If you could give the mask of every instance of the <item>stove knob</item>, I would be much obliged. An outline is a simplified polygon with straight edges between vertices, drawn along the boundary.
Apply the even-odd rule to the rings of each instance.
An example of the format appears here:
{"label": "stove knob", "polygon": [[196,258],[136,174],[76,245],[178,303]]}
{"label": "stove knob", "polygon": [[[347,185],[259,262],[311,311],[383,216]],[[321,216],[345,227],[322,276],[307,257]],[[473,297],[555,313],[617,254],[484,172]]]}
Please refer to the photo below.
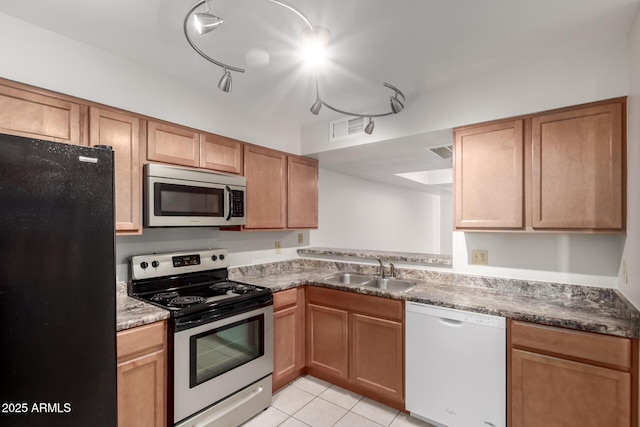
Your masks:
{"label": "stove knob", "polygon": [[212,255],[211,257],[212,261],[213,261],[215,262],[218,258],[216,255]]}
{"label": "stove knob", "polygon": [[152,262],[152,267],[157,268],[159,266],[159,262],[155,260],[153,261]]}
{"label": "stove knob", "polygon": [[140,265],[141,268],[144,269],[148,268],[148,263],[145,261],[143,261]]}
{"label": "stove knob", "polygon": [[222,262],[225,258],[226,257],[222,254],[221,255],[220,253],[219,258]]}

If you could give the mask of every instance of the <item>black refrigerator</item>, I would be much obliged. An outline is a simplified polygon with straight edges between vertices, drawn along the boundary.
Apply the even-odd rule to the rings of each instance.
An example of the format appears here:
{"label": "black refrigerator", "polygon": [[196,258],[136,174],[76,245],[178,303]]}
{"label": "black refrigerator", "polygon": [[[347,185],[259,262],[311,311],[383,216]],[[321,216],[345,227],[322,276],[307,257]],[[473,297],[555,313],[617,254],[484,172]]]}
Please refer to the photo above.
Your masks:
{"label": "black refrigerator", "polygon": [[114,190],[113,153],[108,147],[94,148],[56,143],[0,134],[0,426],[106,426],[115,427],[117,423],[114,215]]}

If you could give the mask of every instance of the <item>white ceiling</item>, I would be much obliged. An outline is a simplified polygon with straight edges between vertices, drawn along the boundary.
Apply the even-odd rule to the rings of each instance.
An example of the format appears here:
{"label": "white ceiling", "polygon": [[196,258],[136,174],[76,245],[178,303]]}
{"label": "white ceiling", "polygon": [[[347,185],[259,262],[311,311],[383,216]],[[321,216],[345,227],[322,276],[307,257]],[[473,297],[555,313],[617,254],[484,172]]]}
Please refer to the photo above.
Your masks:
{"label": "white ceiling", "polygon": [[[400,88],[408,97],[407,108],[411,108],[411,97],[418,92],[534,61],[551,53],[625,37],[637,10],[640,0],[289,0],[314,23],[331,31],[330,62],[319,74],[320,91],[324,100],[341,109],[366,113],[387,112],[389,92],[381,83],[388,82]],[[339,117],[324,110],[315,117],[308,111],[316,96],[311,71],[304,67],[296,53],[305,24],[288,10],[266,0],[211,0],[212,12],[226,21],[221,27],[197,41],[199,48],[216,59],[248,70],[245,74],[233,74],[233,90],[227,95],[216,89],[222,70],[197,56],[185,39],[182,27],[185,14],[196,0],[1,0],[1,12],[163,72],[177,79],[198,85],[212,95],[212,102],[227,102],[231,96],[236,104],[258,109],[302,125],[320,120],[327,121]],[[378,149],[386,156],[374,155],[366,161],[392,168],[395,156],[415,160],[415,153],[384,152],[384,146]],[[268,52],[270,60],[267,66],[246,66],[246,53],[253,48]],[[367,156],[354,148],[350,155],[362,163]],[[321,162],[336,164],[329,153],[320,156]],[[344,163],[344,171],[359,167]],[[422,141],[414,144],[424,151]]]}

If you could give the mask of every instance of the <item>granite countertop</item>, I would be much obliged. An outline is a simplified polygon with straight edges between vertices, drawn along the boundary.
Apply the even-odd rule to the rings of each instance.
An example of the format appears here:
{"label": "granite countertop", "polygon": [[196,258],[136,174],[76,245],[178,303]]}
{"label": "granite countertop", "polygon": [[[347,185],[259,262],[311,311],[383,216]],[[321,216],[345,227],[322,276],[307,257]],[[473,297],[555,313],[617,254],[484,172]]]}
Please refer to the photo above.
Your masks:
{"label": "granite countertop", "polygon": [[[631,338],[640,338],[640,313],[624,296],[614,289],[465,275],[448,272],[403,268],[396,269],[397,278],[414,282],[417,286],[406,292],[392,292],[381,289],[343,284],[326,279],[337,272],[348,272],[371,275],[379,274],[379,266],[373,265],[300,258],[295,260],[241,267],[229,268],[230,279],[271,288],[275,292],[305,285],[311,285],[428,304],[443,307],[501,316],[541,324]],[[169,318],[169,312],[127,296],[125,282],[116,285],[117,299],[117,331],[123,330]]]}
{"label": "granite countertop", "polygon": [[119,331],[163,320],[169,318],[169,312],[131,297],[127,296],[126,283],[116,283],[116,330]]}
{"label": "granite countertop", "polygon": [[406,292],[394,292],[373,288],[342,284],[326,278],[339,271],[374,275],[379,272],[375,266],[313,260],[297,260],[290,263],[275,263],[268,265],[230,268],[231,279],[271,288],[274,292],[304,285],[311,285],[428,304],[443,307],[495,315],[542,324],[630,338],[640,338],[640,312],[615,289],[504,279],[409,269],[397,269],[398,278],[415,282],[417,286]]}
{"label": "granite countertop", "polygon": [[417,253],[388,251],[372,250],[348,249],[321,247],[311,247],[306,248],[298,249],[297,252],[300,256],[305,257],[313,256],[334,258],[339,257],[370,259],[381,259],[386,263],[393,262],[415,263],[428,266],[446,267],[449,268],[452,266],[452,255]]}

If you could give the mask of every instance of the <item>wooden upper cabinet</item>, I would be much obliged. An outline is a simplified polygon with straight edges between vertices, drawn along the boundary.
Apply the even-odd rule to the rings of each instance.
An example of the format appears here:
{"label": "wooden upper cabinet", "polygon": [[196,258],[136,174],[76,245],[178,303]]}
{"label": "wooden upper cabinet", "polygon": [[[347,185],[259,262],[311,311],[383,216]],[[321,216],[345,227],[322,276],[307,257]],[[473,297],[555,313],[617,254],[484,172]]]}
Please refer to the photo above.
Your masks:
{"label": "wooden upper cabinet", "polygon": [[244,170],[247,181],[247,218],[246,229],[283,229],[286,225],[286,173],[287,163],[285,154],[278,151],[256,146],[244,145]]}
{"label": "wooden upper cabinet", "polygon": [[140,133],[141,129],[140,120],[136,117],[119,112],[91,107],[89,114],[90,118],[89,129],[89,141],[91,146],[102,145],[111,146],[114,151],[115,165],[115,225],[117,234],[142,234],[141,218],[142,214],[141,209],[142,197],[141,189],[142,183],[140,153]]}
{"label": "wooden upper cabinet", "polygon": [[236,140],[213,134],[200,134],[200,167],[229,173],[242,174],[243,162],[243,144]]}
{"label": "wooden upper cabinet", "polygon": [[623,162],[624,126],[624,102],[619,100],[615,102],[536,116],[532,118],[532,227],[554,229],[603,229],[620,230],[624,228],[623,199],[624,167]]}
{"label": "wooden upper cabinet", "polygon": [[569,231],[574,232],[621,232],[626,226],[625,184],[626,162],[625,150],[626,118],[626,98],[619,98],[545,112],[518,118],[456,129],[454,133],[455,170],[454,193],[454,225],[456,229],[469,231],[480,230]]}
{"label": "wooden upper cabinet", "polygon": [[81,108],[79,104],[65,99],[47,95],[45,91],[32,90],[9,86],[0,83],[0,133],[8,134],[50,141],[74,144],[81,144]]}
{"label": "wooden upper cabinet", "polygon": [[200,134],[196,131],[191,129],[178,126],[149,121],[147,133],[147,160],[162,162],[179,165],[194,167],[200,167]]}
{"label": "wooden upper cabinet", "polygon": [[524,227],[523,207],[524,203],[524,133],[522,120],[514,120],[459,129],[454,133],[455,175],[454,191],[455,195],[455,213],[454,224],[456,228],[464,229],[483,228],[520,229]]}
{"label": "wooden upper cabinet", "polygon": [[318,228],[318,160],[293,156],[288,156],[288,171],[287,198],[288,202],[287,217],[287,227],[296,229],[307,228]]}

